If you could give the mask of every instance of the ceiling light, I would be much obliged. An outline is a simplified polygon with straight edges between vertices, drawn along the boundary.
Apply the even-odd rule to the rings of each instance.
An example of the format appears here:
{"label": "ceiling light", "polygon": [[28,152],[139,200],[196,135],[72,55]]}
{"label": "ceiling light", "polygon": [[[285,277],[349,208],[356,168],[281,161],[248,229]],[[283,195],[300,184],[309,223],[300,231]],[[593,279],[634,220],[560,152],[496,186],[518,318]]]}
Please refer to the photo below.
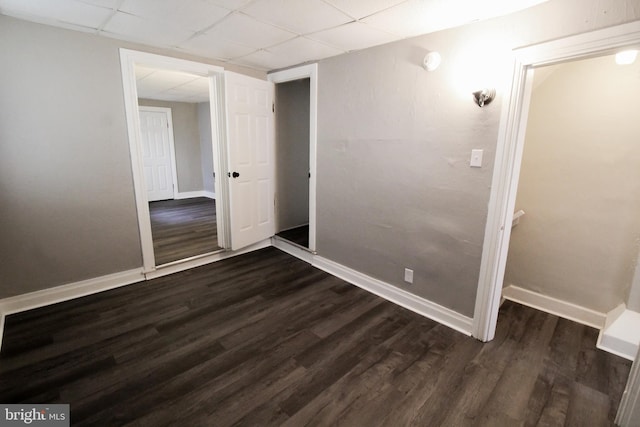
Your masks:
{"label": "ceiling light", "polygon": [[629,65],[634,63],[636,59],[638,52],[637,50],[625,50],[627,51],[622,51],[617,53],[615,57],[616,63],[619,65]]}

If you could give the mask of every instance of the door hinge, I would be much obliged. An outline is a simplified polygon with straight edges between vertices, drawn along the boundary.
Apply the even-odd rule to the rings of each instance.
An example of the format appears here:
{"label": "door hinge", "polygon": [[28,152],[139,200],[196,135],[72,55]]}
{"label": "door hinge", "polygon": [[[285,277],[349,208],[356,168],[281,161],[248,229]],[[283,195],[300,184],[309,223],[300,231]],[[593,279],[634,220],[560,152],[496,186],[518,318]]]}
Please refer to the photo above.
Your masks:
{"label": "door hinge", "polygon": [[275,112],[275,103],[272,103],[272,112]]}

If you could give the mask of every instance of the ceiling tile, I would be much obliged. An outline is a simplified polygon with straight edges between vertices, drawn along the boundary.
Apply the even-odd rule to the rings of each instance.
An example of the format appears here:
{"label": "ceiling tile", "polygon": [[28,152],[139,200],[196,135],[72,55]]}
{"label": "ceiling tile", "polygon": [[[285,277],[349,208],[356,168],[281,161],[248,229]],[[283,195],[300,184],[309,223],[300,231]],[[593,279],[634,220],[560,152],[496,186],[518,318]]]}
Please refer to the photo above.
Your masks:
{"label": "ceiling tile", "polygon": [[345,51],[357,50],[390,42],[398,39],[399,37],[385,32],[359,22],[354,22],[335,28],[323,31],[307,36],[309,38],[320,41]]}
{"label": "ceiling tile", "polygon": [[256,50],[257,49],[229,41],[225,40],[218,36],[213,36],[209,34],[201,34],[179,45],[178,47],[183,50],[207,57],[222,59],[234,58],[246,55]]}
{"label": "ceiling tile", "polygon": [[299,37],[268,49],[272,53],[278,56],[289,59],[289,64],[292,65],[308,61],[315,60],[338,55],[344,53],[344,51],[333,48],[321,43],[303,37]]}
{"label": "ceiling tile", "polygon": [[242,9],[245,5],[249,4],[252,0],[211,0],[212,3],[230,10],[237,10]]}
{"label": "ceiling tile", "polygon": [[154,72],[137,81],[136,83],[155,88],[158,90],[165,90],[191,82],[199,78],[199,76],[187,73],[169,70],[156,70]]}
{"label": "ceiling tile", "polygon": [[24,16],[44,17],[46,21],[52,22],[59,21],[96,29],[112,14],[112,10],[88,4],[75,0],[60,0],[55,2],[48,0],[0,0],[0,13],[5,15],[21,17]]}
{"label": "ceiling tile", "polygon": [[265,50],[260,50],[243,57],[232,60],[229,62],[236,64],[267,71],[286,67],[293,64],[287,56],[279,56]]}
{"label": "ceiling tile", "polygon": [[187,92],[177,88],[175,89],[170,89],[155,96],[164,96],[171,97],[173,100],[181,102],[204,102],[209,100],[209,91],[199,93]]}
{"label": "ceiling tile", "polygon": [[227,9],[217,6],[209,0],[190,0],[188,3],[183,0],[126,0],[118,10],[160,23],[168,23],[175,27],[179,27],[196,32],[204,29],[214,24],[231,12]]}
{"label": "ceiling tile", "polygon": [[320,0],[259,0],[243,9],[243,13],[251,16],[261,21],[270,23],[279,27],[301,34],[305,34],[331,28],[352,21],[352,18],[341,12],[335,8]]}
{"label": "ceiling tile", "polygon": [[405,1],[406,0],[325,0],[328,2],[354,18],[360,19],[375,13],[389,8]]}
{"label": "ceiling tile", "polygon": [[136,80],[140,80],[144,78],[157,71],[156,69],[138,65],[135,65],[135,72]]}
{"label": "ceiling tile", "polygon": [[127,13],[117,12],[109,21],[103,30],[123,39],[132,40],[153,45],[162,45],[170,47],[174,46],[193,36],[194,32],[182,28],[178,28],[170,25],[161,25],[148,19],[144,19]]}
{"label": "ceiling tile", "polygon": [[208,96],[209,90],[209,79],[205,77],[199,77],[194,80],[183,85],[179,86],[180,89],[192,94],[201,94],[206,93]]}
{"label": "ceiling tile", "polygon": [[405,2],[381,12],[372,15],[362,20],[362,21],[375,27],[403,37],[409,37],[425,33],[450,26],[452,21],[457,23],[460,19],[458,14],[460,9],[458,5],[451,7],[454,3],[463,3],[459,0],[436,0],[429,2],[425,2],[421,0],[409,0]]}
{"label": "ceiling tile", "polygon": [[375,27],[405,37],[409,37],[459,26],[474,21],[503,15],[530,7],[549,0],[486,0],[481,2],[476,0],[434,0],[430,1],[418,0],[407,0],[407,1],[363,19],[362,21]]}
{"label": "ceiling tile", "polygon": [[79,0],[80,2],[96,6],[112,9],[112,10],[116,9],[121,2],[121,0]]}
{"label": "ceiling tile", "polygon": [[258,21],[246,15],[239,13],[234,13],[206,33],[213,37],[219,37],[243,45],[252,47],[257,49],[275,45],[296,36],[292,33]]}

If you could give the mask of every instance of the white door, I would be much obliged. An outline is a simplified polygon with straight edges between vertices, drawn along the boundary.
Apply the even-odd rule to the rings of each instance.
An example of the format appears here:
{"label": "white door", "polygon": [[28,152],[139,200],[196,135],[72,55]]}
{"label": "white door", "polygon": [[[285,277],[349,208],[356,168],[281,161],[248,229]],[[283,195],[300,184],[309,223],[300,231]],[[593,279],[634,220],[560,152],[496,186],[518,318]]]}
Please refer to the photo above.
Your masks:
{"label": "white door", "polygon": [[229,182],[231,238],[232,249],[236,250],[273,236],[275,232],[274,209],[274,179],[275,173],[274,150],[274,121],[273,104],[274,84],[269,82],[225,71],[225,89],[227,109],[228,155],[229,172],[227,178]]}
{"label": "white door", "polygon": [[148,201],[153,201],[173,199],[174,195],[173,163],[171,145],[172,137],[169,126],[169,117],[166,111],[159,111],[146,107],[141,107],[139,112],[140,118],[140,127],[145,181]]}

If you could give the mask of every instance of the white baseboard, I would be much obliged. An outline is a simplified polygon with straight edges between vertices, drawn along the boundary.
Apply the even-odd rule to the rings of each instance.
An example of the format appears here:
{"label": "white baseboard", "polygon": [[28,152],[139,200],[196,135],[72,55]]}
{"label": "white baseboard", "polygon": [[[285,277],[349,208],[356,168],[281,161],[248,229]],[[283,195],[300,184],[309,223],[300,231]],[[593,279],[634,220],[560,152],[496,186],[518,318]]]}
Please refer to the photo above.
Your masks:
{"label": "white baseboard", "polygon": [[396,287],[390,284],[374,278],[335,262],[316,255],[313,259],[312,265],[387,300],[447,326],[468,336],[471,336],[473,319],[452,310],[410,293]]}
{"label": "white baseboard", "polygon": [[174,198],[177,200],[187,199],[189,198],[206,197],[211,199],[215,199],[217,197],[216,196],[214,192],[206,191],[192,191],[188,192],[182,192],[176,193]]}
{"label": "white baseboard", "polygon": [[142,281],[145,279],[141,269],[134,269],[127,271],[121,272],[50,288],[6,298],[0,300],[0,349],[2,344],[2,338],[4,327],[4,318],[5,316],[77,298],[119,287]]}
{"label": "white baseboard", "polygon": [[561,317],[599,329],[604,327],[606,318],[606,314],[589,309],[575,304],[542,294],[512,285],[503,288],[502,294],[503,298]]}
{"label": "white baseboard", "polygon": [[626,304],[621,304],[609,312],[607,316],[604,329],[600,331],[596,345],[600,349],[627,359],[633,361],[638,351],[640,340],[640,313],[626,309]]}
{"label": "white baseboard", "polygon": [[275,235],[272,239],[272,245],[280,250],[306,262],[312,265],[314,255],[313,253],[295,244],[293,244]]}

